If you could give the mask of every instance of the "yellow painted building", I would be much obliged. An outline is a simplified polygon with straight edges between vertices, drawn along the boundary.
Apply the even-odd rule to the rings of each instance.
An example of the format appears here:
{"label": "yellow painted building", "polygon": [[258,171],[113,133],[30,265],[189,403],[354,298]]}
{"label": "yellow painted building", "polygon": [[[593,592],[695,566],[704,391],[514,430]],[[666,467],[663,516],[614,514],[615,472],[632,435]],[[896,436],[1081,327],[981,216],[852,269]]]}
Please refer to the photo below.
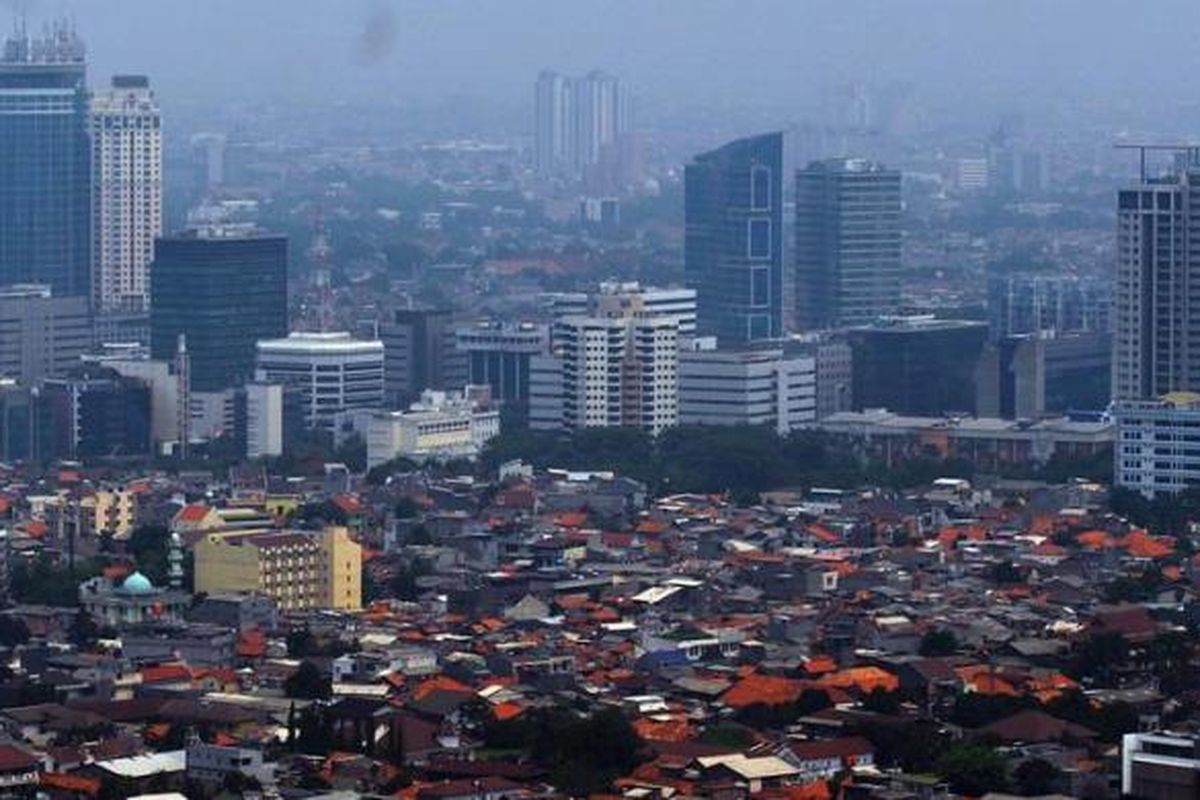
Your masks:
{"label": "yellow painted building", "polygon": [[300,531],[230,531],[210,533],[198,541],[194,547],[195,591],[211,594],[256,592],[272,598],[282,611],[313,609],[357,610],[362,606],[361,574],[362,549],[345,528],[332,527],[320,532]]}

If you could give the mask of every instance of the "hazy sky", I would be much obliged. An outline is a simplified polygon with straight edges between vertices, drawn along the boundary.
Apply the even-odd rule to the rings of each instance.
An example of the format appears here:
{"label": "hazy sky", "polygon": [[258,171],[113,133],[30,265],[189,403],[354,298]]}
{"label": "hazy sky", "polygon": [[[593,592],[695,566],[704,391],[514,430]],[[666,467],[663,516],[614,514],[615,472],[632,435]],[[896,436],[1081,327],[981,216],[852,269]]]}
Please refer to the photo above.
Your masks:
{"label": "hazy sky", "polygon": [[426,97],[452,93],[515,102],[527,100],[535,72],[545,64],[573,71],[600,66],[624,76],[644,98],[717,105],[734,99],[785,104],[817,96],[822,87],[848,81],[912,81],[924,96],[1006,102],[1030,96],[1054,100],[1131,97],[1141,92],[1189,91],[1181,76],[1197,75],[1200,4],[1194,0],[893,0],[0,0],[0,5],[27,7],[31,20],[66,11],[73,14],[90,47],[94,82],[114,71],[148,72],[162,94],[182,99],[259,96],[325,99],[341,91],[360,98]]}

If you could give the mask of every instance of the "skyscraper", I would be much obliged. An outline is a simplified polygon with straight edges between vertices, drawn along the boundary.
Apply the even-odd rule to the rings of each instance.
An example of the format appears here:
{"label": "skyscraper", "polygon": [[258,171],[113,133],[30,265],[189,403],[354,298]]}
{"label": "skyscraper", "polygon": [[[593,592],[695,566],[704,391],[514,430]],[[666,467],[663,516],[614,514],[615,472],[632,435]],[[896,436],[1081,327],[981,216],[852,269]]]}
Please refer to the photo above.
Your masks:
{"label": "skyscraper", "polygon": [[0,60],[0,284],[33,283],[50,284],[56,297],[91,294],[91,171],[84,47],[71,28],[61,23],[34,38],[20,30],[5,41]]}
{"label": "skyscraper", "polygon": [[210,392],[238,386],[253,376],[256,341],[286,336],[288,329],[287,302],[287,238],[266,234],[243,225],[200,229],[157,239],[151,271],[151,352],[154,359],[169,360],[175,357],[179,334],[185,334],[190,361],[192,390],[199,392]]}
{"label": "skyscraper", "polygon": [[782,206],[782,133],[772,133],[733,141],[716,150],[699,155],[685,169],[685,268],[692,285],[698,290],[700,332],[716,335],[723,346],[778,337],[783,333]]}
{"label": "skyscraper", "polygon": [[807,330],[867,324],[880,317],[897,313],[900,301],[901,245],[901,173],[862,159],[837,159],[813,162],[796,173],[795,274],[795,324],[798,329]]}
{"label": "skyscraper", "polygon": [[162,140],[159,108],[145,76],[115,76],[110,88],[97,92],[91,100],[93,251],[93,291],[96,307],[102,311],[130,310],[141,311],[149,306],[149,264],[153,257],[154,239],[162,234]]}
{"label": "skyscraper", "polygon": [[574,127],[572,82],[570,78],[550,70],[544,70],[539,75],[535,87],[535,160],[538,173],[545,177],[556,175],[574,163]]}
{"label": "skyscraper", "polygon": [[593,71],[582,77],[572,78],[551,70],[542,70],[535,84],[535,162],[538,173],[544,177],[563,176],[579,179],[606,156],[611,160],[619,157],[618,145],[632,129],[632,102],[627,89],[616,77],[600,71]]}
{"label": "skyscraper", "polygon": [[1200,299],[1191,294],[1200,257],[1195,238],[1200,232],[1200,167],[1193,166],[1163,179],[1148,179],[1118,192],[1117,264],[1113,291],[1113,400],[1151,400],[1173,391],[1198,391],[1200,381]]}

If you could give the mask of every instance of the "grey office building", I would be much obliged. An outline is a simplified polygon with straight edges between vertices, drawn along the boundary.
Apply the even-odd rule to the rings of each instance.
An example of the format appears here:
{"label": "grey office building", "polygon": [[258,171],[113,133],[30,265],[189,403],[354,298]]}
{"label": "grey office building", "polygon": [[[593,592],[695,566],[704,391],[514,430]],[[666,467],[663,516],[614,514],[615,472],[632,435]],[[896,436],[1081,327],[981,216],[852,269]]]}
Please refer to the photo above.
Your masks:
{"label": "grey office building", "polygon": [[55,296],[91,295],[91,166],[84,46],[65,23],[36,38],[19,31],[6,40],[0,58],[0,286],[21,283],[49,284]]}
{"label": "grey office building", "polygon": [[254,375],[256,341],[284,337],[288,332],[287,286],[287,239],[241,226],[230,226],[195,230],[157,240],[151,271],[151,354],[154,359],[173,360],[180,333],[185,335],[190,358],[192,390],[205,392],[239,386]]}
{"label": "grey office building", "polygon": [[801,331],[868,324],[882,316],[896,314],[900,304],[901,268],[901,174],[864,159],[838,159],[813,162],[796,173],[796,193],[794,274],[795,326]]}
{"label": "grey office building", "polygon": [[93,321],[89,308],[89,299],[85,296],[55,297],[48,286],[41,284],[0,288],[0,378],[14,379],[25,387],[33,387],[42,379],[60,375],[79,363],[82,355],[92,348],[94,337]]}
{"label": "grey office building", "polygon": [[715,335],[723,347],[779,337],[783,330],[782,175],[783,134],[772,133],[734,141],[697,157],[685,168],[685,267],[689,282],[697,291],[700,332]]}
{"label": "grey office building", "polygon": [[379,338],[384,344],[384,357],[385,401],[396,407],[402,407],[418,399],[425,389],[462,389],[467,382],[466,353],[458,351],[452,312],[448,309],[428,309],[396,309],[390,321],[379,324]]}

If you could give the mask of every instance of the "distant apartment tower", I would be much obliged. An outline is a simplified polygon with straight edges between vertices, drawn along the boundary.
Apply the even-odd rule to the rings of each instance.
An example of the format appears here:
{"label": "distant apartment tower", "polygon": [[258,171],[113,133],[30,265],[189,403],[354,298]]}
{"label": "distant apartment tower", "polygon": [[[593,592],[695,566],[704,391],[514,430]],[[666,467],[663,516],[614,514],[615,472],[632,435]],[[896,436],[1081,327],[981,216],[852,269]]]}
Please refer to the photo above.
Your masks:
{"label": "distant apartment tower", "polygon": [[93,269],[92,274],[94,303],[100,311],[142,311],[148,309],[150,296],[149,265],[153,258],[154,240],[162,234],[162,138],[160,110],[147,78],[140,76],[114,76],[111,87],[93,94],[90,121],[92,156]]}
{"label": "distant apartment tower", "polygon": [[901,281],[901,173],[863,159],[837,159],[813,162],[796,173],[796,194],[794,271],[795,325],[800,331],[867,324],[880,317],[895,314],[899,308]]}
{"label": "distant apartment tower", "polygon": [[184,333],[190,358],[192,390],[199,392],[211,392],[239,386],[254,375],[255,343],[288,335],[287,284],[287,240],[285,236],[267,234],[247,226],[223,226],[198,229],[158,239],[151,269],[151,352],[154,359],[169,360],[175,356],[179,335]]}
{"label": "distant apartment tower", "polygon": [[304,425],[308,428],[332,428],[341,413],[356,409],[380,409],[384,402],[384,347],[381,341],[354,340],[348,332],[331,333],[293,333],[285,338],[258,341],[256,348],[255,380],[260,383],[279,384],[296,392],[301,402]]}
{"label": "distant apartment tower", "polygon": [[679,421],[681,425],[766,425],[782,435],[816,422],[816,360],[809,356],[785,356],[783,349],[758,349],[733,351],[686,349],[680,354],[679,375]]}
{"label": "distant apartment tower", "polygon": [[1194,295],[1195,266],[1200,256],[1200,167],[1193,165],[1168,178],[1146,180],[1118,192],[1117,229],[1117,259],[1113,293],[1113,327],[1114,339],[1112,399],[1116,400],[1153,399],[1173,391],[1200,391],[1200,298]]}
{"label": "distant apartment tower", "polygon": [[91,295],[91,164],[84,46],[67,23],[60,23],[41,36],[31,37],[20,29],[5,41],[0,60],[0,284],[37,283],[50,285],[56,297]]}
{"label": "distant apartment tower", "polygon": [[685,168],[685,268],[689,281],[698,291],[700,332],[716,336],[722,348],[783,335],[783,276],[782,227],[783,133],[772,133],[734,141],[697,157]]}
{"label": "distant apartment tower", "polygon": [[1008,336],[1053,331],[1059,333],[1108,333],[1112,300],[1111,283],[1097,278],[1076,276],[1017,273],[991,276],[988,282],[988,307],[991,337],[997,341]]}
{"label": "distant apartment tower", "polygon": [[531,363],[531,386],[530,427],[570,430],[591,427],[633,427],[657,433],[678,423],[678,379],[679,345],[678,323],[675,319],[631,316],[598,317],[568,316],[555,321],[552,334],[556,355],[534,358]]}
{"label": "distant apartment tower", "polygon": [[573,92],[571,79],[552,70],[544,70],[539,74],[535,87],[535,162],[538,173],[546,177],[558,174],[573,165],[575,133],[574,124]]}
{"label": "distant apartment tower", "polygon": [[551,70],[542,70],[535,84],[535,162],[538,173],[545,177],[562,176],[579,178],[590,168],[600,163],[606,152],[617,148],[632,128],[632,103],[627,89],[616,77],[600,71],[593,71],[582,77],[572,78]]}

